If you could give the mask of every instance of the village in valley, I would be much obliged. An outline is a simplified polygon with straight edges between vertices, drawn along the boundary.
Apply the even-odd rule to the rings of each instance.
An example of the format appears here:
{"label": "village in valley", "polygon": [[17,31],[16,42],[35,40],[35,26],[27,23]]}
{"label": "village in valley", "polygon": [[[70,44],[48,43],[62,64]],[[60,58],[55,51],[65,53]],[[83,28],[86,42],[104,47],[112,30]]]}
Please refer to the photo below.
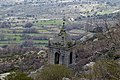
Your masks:
{"label": "village in valley", "polygon": [[[11,0],[0,0],[0,80],[17,80],[17,79],[9,79],[9,75],[13,72],[18,71],[24,72],[31,79],[27,79],[17,78],[20,80],[78,80],[119,80],[120,78],[119,73],[120,75],[120,41],[119,43],[120,37],[120,0],[115,0],[117,1],[111,0],[15,0],[17,1]],[[50,78],[46,79],[45,75],[49,74],[44,72],[44,76],[41,76],[43,69],[51,69],[51,75],[46,76]],[[66,73],[61,75],[60,76],[59,70],[54,70],[48,65],[51,65],[55,69],[59,69],[56,67],[60,67],[60,69],[65,69]],[[59,79],[51,78],[51,76],[57,74],[59,75]],[[104,66],[107,69],[103,70]],[[53,73],[57,71],[58,73]],[[71,75],[66,75],[69,73]],[[16,77],[21,77],[20,75]],[[71,69],[69,70],[65,68]]]}

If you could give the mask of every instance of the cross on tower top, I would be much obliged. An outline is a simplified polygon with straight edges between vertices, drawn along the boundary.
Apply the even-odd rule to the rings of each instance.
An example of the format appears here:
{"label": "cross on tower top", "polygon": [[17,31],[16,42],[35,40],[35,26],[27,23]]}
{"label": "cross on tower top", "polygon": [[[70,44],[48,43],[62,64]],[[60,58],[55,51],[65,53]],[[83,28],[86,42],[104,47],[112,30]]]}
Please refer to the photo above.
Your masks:
{"label": "cross on tower top", "polygon": [[65,20],[66,22],[65,17],[63,17],[63,24],[62,28],[64,31],[65,27]]}

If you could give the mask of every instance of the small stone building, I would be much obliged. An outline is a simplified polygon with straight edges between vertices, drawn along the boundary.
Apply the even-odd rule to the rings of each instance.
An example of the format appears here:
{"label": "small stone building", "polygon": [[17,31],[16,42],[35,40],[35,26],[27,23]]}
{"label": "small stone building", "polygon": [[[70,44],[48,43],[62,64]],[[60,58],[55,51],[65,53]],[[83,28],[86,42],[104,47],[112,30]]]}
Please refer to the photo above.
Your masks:
{"label": "small stone building", "polygon": [[55,34],[53,38],[50,38],[48,45],[49,51],[49,63],[52,64],[59,64],[69,66],[70,65],[74,65],[75,63],[75,59],[76,55],[75,57],[76,50],[75,52],[74,46],[76,45],[75,42],[76,41],[73,41],[70,37],[70,36],[64,28],[65,23],[63,23],[63,26],[58,34]]}

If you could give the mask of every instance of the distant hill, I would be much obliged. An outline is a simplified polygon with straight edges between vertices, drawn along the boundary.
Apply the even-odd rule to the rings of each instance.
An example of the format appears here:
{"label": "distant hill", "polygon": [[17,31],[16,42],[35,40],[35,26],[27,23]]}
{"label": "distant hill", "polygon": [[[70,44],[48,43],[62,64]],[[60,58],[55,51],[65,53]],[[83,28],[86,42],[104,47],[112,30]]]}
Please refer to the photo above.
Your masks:
{"label": "distant hill", "polygon": [[120,0],[98,0],[96,1],[108,2],[114,3],[119,2],[120,2]]}
{"label": "distant hill", "polygon": [[86,1],[90,2],[91,1],[91,2],[95,1],[102,2],[108,2],[115,3],[120,2],[120,0],[4,0],[0,0],[0,4],[12,4],[21,2],[34,3],[39,3],[43,2],[47,3],[52,2],[50,3],[61,2],[81,2],[83,1],[88,2]]}
{"label": "distant hill", "polygon": [[[119,7],[120,7],[118,2],[116,1],[120,1],[120,0],[104,0],[106,1],[102,0],[24,0],[25,1],[29,3],[25,4],[19,4],[21,5],[16,4],[12,6],[7,6],[0,8],[0,16],[6,17],[15,16],[21,17],[32,16],[37,16],[39,18],[46,18],[44,17],[51,18],[49,17],[54,18],[60,18],[64,16],[65,13],[67,16],[68,17],[75,17],[83,15],[81,16],[87,16],[88,14],[85,12],[89,11],[89,15],[97,14],[103,15],[105,14],[109,14],[114,12],[119,11]],[[108,4],[106,5],[105,1],[108,2],[110,1],[111,3],[113,2],[117,2],[118,5],[114,5],[114,6]],[[5,0],[7,1],[0,0],[1,1],[3,1],[0,3],[4,2],[2,3],[6,2],[6,4],[10,2],[12,3],[12,2],[16,3],[15,2],[14,0]],[[86,1],[83,3],[73,3],[71,2],[76,2],[74,1]],[[102,3],[102,1],[105,3],[101,4],[97,3],[101,1]],[[23,0],[18,0],[17,0],[19,2]],[[31,1],[33,2],[35,3],[31,3]],[[86,2],[89,1],[88,3]],[[63,3],[66,2],[65,4]],[[89,2],[91,1],[91,3]],[[44,3],[45,1],[45,5]],[[72,3],[69,3],[70,2]]]}

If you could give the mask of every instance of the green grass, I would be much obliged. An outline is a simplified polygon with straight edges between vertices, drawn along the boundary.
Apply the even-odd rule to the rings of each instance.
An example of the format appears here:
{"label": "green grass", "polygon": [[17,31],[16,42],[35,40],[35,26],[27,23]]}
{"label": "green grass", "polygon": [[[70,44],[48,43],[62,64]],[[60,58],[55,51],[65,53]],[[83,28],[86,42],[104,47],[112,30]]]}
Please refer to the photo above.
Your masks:
{"label": "green grass", "polygon": [[44,34],[38,34],[32,33],[27,35],[34,36],[44,36]]}
{"label": "green grass", "polygon": [[32,26],[32,28],[35,28],[39,30],[39,29],[43,29],[42,25],[38,25],[34,24],[37,26]]}
{"label": "green grass", "polygon": [[48,40],[34,40],[35,43],[40,43],[38,42],[43,43],[48,43]]}
{"label": "green grass", "polygon": [[9,33],[11,34],[7,34],[5,35],[12,36],[19,36],[23,34],[19,33]]}
{"label": "green grass", "polygon": [[39,47],[44,47],[48,45],[46,44],[37,44],[34,46]]}
{"label": "green grass", "polygon": [[0,44],[18,44],[24,42],[21,40],[18,41],[16,40],[12,41],[0,41]]}
{"label": "green grass", "polygon": [[101,11],[103,12],[99,12],[96,14],[104,15],[105,14],[109,14],[113,12],[114,11]]}
{"label": "green grass", "polygon": [[7,45],[9,43],[0,43],[0,46]]}
{"label": "green grass", "polygon": [[0,46],[10,45],[8,43],[0,43]]}
{"label": "green grass", "polygon": [[10,43],[10,41],[0,41],[0,44],[6,44]]}
{"label": "green grass", "polygon": [[42,30],[44,29],[40,30],[42,29],[38,30],[38,32],[44,32],[42,33],[46,32],[50,32],[47,30]]}
{"label": "green grass", "polygon": [[[0,46],[2,46],[12,44],[19,44],[25,41],[26,40],[15,40],[11,41],[0,41]],[[48,40],[33,40],[33,42],[38,43],[45,44],[49,43],[48,42]],[[40,45],[41,44],[39,44],[39,45]]]}
{"label": "green grass", "polygon": [[51,20],[47,21],[42,21],[35,24],[39,25],[59,25],[63,23],[63,21],[61,20]]}

